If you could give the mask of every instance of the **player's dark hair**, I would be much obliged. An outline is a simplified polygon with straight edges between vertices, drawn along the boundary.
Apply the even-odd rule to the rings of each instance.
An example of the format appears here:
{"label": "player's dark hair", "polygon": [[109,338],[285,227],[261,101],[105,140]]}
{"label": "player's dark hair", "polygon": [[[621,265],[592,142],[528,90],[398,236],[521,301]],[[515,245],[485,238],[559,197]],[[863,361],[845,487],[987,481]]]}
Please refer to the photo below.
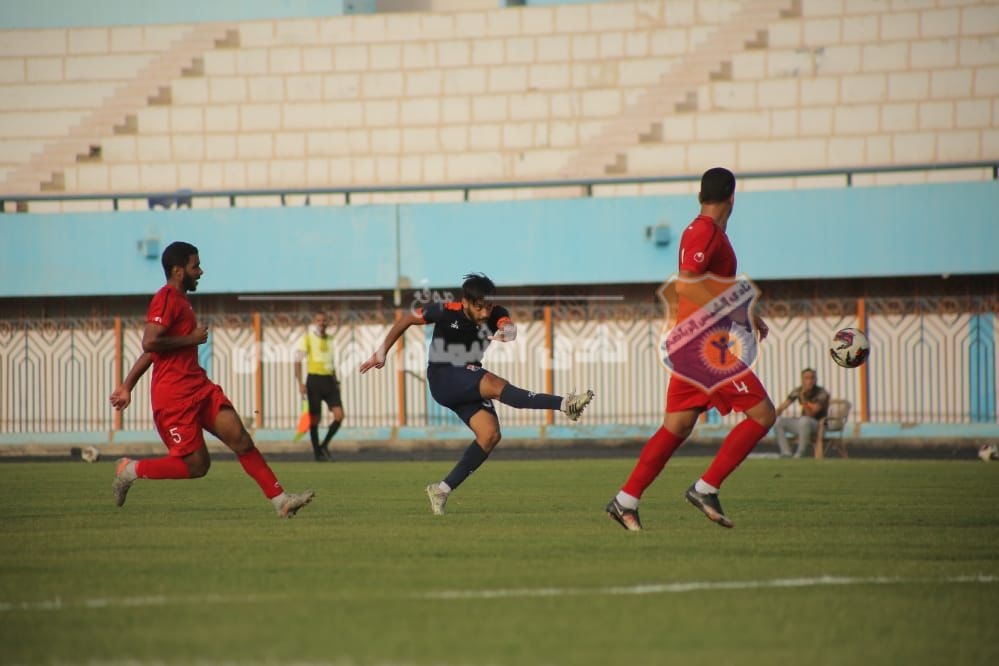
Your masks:
{"label": "player's dark hair", "polygon": [[198,254],[198,249],[190,243],[181,241],[177,241],[168,245],[164,250],[161,257],[161,262],[166,278],[170,280],[172,268],[178,266],[183,268],[187,266],[190,256]]}
{"label": "player's dark hair", "polygon": [[705,171],[702,176],[699,196],[699,200],[701,204],[727,202],[735,191],[736,181],[734,174],[726,168],[716,167]]}
{"label": "player's dark hair", "polygon": [[490,278],[481,273],[471,273],[464,276],[464,281],[462,287],[462,297],[472,303],[476,303],[486,299],[494,294],[496,289],[495,285]]}
{"label": "player's dark hair", "polygon": [[809,367],[802,370],[801,374],[802,376],[807,373],[811,372],[812,374],[817,376],[817,373],[815,369]]}

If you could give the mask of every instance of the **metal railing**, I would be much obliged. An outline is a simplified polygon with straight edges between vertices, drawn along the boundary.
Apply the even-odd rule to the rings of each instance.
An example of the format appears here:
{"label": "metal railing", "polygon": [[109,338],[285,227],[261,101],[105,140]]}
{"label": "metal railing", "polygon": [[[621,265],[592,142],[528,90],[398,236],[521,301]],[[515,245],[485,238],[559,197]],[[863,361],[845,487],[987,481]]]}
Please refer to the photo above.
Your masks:
{"label": "metal railing", "polygon": [[[450,183],[418,185],[357,186],[203,190],[182,189],[165,192],[64,193],[0,194],[0,213],[5,208],[4,203],[23,204],[34,202],[112,201],[114,211],[119,209],[119,202],[125,200],[148,200],[150,208],[160,204],[166,207],[180,203],[190,206],[193,200],[201,198],[228,198],[230,207],[236,207],[237,197],[279,197],[282,205],[286,205],[288,197],[301,196],[339,195],[344,197],[345,204],[350,206],[352,196],[363,194],[380,194],[460,192],[464,201],[468,201],[472,192],[485,191],[531,189],[580,188],[580,196],[593,197],[595,188],[619,186],[699,182],[700,174],[681,175],[514,181]],[[845,187],[852,187],[857,176],[878,174],[947,171],[977,169],[990,169],[992,180],[999,180],[999,157],[998,159],[945,163],[925,163],[860,167],[849,167],[778,171],[759,171],[741,172],[737,174],[740,180],[836,177],[843,176]]]}
{"label": "metal railing", "polygon": [[[855,405],[851,421],[877,423],[996,423],[996,355],[999,344],[999,294],[955,297],[767,300],[764,313],[772,331],[762,347],[755,369],[778,403],[797,384],[802,368],[816,368],[820,385]],[[648,425],[661,421],[668,375],[659,359],[658,344],[663,312],[658,304],[619,302],[511,308],[520,328],[517,342],[489,347],[485,367],[515,384],[531,390],[559,393],[592,387],[599,397],[586,412],[587,424]],[[0,320],[0,433],[133,430],[152,429],[148,372],[133,392],[133,405],[124,413],[113,412],[106,398],[139,354],[142,318]],[[430,398],[424,383],[428,328],[412,327],[391,352],[383,370],[360,375],[356,367],[374,351],[397,316],[394,309],[336,311],[331,320],[348,426],[357,427],[435,426],[459,422]],[[241,414],[259,428],[294,430],[302,406],[293,377],[292,365],[305,322],[296,313],[245,313],[201,317],[213,333],[199,353],[212,380],[221,384]],[[834,332],[847,325],[865,328],[873,346],[869,362],[855,371],[840,368],[831,361],[827,348]],[[550,423],[551,413],[500,407],[504,424],[529,426]],[[712,421],[735,422],[736,414],[720,419],[714,413]]]}

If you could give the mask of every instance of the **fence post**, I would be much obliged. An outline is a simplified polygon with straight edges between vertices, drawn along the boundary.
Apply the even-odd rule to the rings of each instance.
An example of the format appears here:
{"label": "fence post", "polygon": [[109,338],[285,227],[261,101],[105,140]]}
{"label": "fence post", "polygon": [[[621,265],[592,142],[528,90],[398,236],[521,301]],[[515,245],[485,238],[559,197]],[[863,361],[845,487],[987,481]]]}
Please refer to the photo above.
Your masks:
{"label": "fence post", "polygon": [[[397,393],[397,406],[398,414],[397,423],[399,427],[403,427],[407,425],[406,410],[405,361],[404,349],[405,347],[405,335],[401,335],[398,340],[396,347],[396,371]],[[395,312],[395,320],[398,321],[402,318],[403,314],[401,309],[397,308]]]}
{"label": "fence post", "polygon": [[264,419],[263,416],[263,379],[262,372],[263,368],[262,353],[262,334],[261,317],[259,312],[253,312],[252,316],[254,333],[255,349],[254,387],[255,391],[255,407],[254,424],[256,429],[263,428]]}
{"label": "fence post", "polygon": [[[124,379],[123,374],[123,336],[121,318],[119,315],[114,318],[114,379],[116,387],[120,385]],[[119,432],[122,428],[122,412],[119,410],[114,410],[114,416],[113,429]]]}
{"label": "fence post", "polygon": [[993,337],[994,315],[982,307],[973,307],[969,322],[968,371],[970,406],[970,422],[975,423],[987,423],[996,421],[996,404],[995,342]]}
{"label": "fence post", "polygon": [[[868,422],[869,416],[869,381],[868,368],[866,362],[859,367],[860,376],[859,397],[859,414],[858,423],[864,423]],[[862,296],[857,299],[857,319],[859,329],[869,336],[867,328],[866,306],[865,297]]]}
{"label": "fence post", "polygon": [[[544,373],[544,390],[546,394],[554,394],[554,370],[553,329],[552,310],[550,304],[544,307],[544,332],[545,336],[544,340],[545,358],[547,362],[547,366]],[[550,410],[545,410],[545,416],[546,424],[551,425],[554,423],[554,412]]]}

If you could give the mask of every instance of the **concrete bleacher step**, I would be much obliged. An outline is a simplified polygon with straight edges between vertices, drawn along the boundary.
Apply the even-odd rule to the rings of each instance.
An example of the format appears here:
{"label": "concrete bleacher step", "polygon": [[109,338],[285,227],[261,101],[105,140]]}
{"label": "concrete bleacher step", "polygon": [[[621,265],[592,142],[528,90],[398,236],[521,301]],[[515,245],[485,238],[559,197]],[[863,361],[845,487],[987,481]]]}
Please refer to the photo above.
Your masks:
{"label": "concrete bleacher step", "polygon": [[43,192],[60,192],[65,191],[65,180],[63,172],[52,173],[51,178],[47,181],[45,181],[40,184],[40,190]]}
{"label": "concrete bleacher step", "polygon": [[653,123],[648,132],[640,133],[637,140],[641,143],[655,143],[663,141],[663,124],[659,122],[657,123]]}
{"label": "concrete bleacher step", "polygon": [[153,106],[167,106],[172,104],[172,88],[168,85],[166,86],[161,86],[155,94],[147,98],[148,105]]}
{"label": "concrete bleacher step", "polygon": [[[606,126],[602,135],[586,145],[560,169],[560,175],[568,178],[587,177],[595,174],[616,173],[627,173],[627,159],[622,159],[627,148],[641,143],[640,137],[647,134],[655,123],[671,113],[691,112],[697,109],[697,88],[707,82],[732,77],[732,57],[741,50],[755,48],[761,41],[761,33],[766,33],[769,24],[779,19],[783,12],[795,12],[795,0],[747,0],[739,11],[696,46],[631,105]],[[628,138],[624,143],[620,141],[622,135]]]}
{"label": "concrete bleacher step", "polygon": [[[691,173],[707,159],[745,170],[877,165],[992,156],[999,144],[994,124],[999,66],[994,47],[998,9],[993,0],[961,0],[954,8],[912,9],[922,23],[899,33],[895,3],[831,2],[792,0],[653,0],[577,8],[504,10],[448,16],[242,22],[199,54],[164,52],[158,61],[166,81],[135,98],[102,81],[106,93],[72,79],[72,90],[47,97],[44,105],[18,97],[25,86],[12,87],[0,112],[15,130],[0,145],[0,182],[29,160],[40,166],[28,179],[7,180],[33,192],[61,171],[67,192],[128,192],[186,187],[208,189],[442,184],[450,182]],[[69,127],[70,147],[41,149],[44,124]],[[86,159],[91,145],[103,147],[101,161]],[[174,27],[173,41],[187,34],[191,26]],[[418,28],[430,23],[445,27],[425,34]],[[510,21],[502,31],[494,31],[493,20]],[[865,139],[855,130],[853,126],[870,128]],[[85,90],[86,104],[73,95]]]}
{"label": "concrete bleacher step", "polygon": [[[164,105],[170,103],[170,81],[184,75],[185,69],[191,75],[203,66],[203,54],[221,43],[227,46],[238,41],[238,33],[229,26],[217,24],[203,24],[194,27],[171,45],[170,49],[154,58],[129,82],[117,88],[111,97],[68,130],[65,136],[49,143],[27,163],[14,170],[0,187],[0,191],[10,194],[28,194],[41,191],[51,191],[65,188],[65,181],[62,171],[76,162],[77,155],[90,153],[90,147],[113,135],[124,134],[136,134],[138,130],[136,111],[148,105]],[[197,65],[198,59],[202,59],[202,65]]]}
{"label": "concrete bleacher step", "polygon": [[617,154],[612,164],[605,166],[605,174],[614,176],[615,175],[627,174],[627,156],[624,154]]}

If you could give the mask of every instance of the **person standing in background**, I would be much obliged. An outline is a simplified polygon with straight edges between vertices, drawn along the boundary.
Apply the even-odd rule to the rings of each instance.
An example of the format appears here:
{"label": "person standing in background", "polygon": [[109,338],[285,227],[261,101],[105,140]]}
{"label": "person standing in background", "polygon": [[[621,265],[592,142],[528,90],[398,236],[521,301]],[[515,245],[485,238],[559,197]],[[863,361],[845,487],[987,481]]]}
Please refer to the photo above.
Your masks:
{"label": "person standing in background", "polygon": [[[328,319],[324,312],[317,312],[312,322],[299,344],[294,363],[294,377],[300,393],[307,400],[309,416],[309,432],[315,460],[320,461],[331,461],[328,446],[342,424],[344,417],[339,383],[335,367],[335,345],[327,330]],[[319,441],[319,427],[322,405],[325,402],[331,414],[332,419],[322,442]],[[303,359],[306,363],[307,373],[305,382],[301,377]]]}

